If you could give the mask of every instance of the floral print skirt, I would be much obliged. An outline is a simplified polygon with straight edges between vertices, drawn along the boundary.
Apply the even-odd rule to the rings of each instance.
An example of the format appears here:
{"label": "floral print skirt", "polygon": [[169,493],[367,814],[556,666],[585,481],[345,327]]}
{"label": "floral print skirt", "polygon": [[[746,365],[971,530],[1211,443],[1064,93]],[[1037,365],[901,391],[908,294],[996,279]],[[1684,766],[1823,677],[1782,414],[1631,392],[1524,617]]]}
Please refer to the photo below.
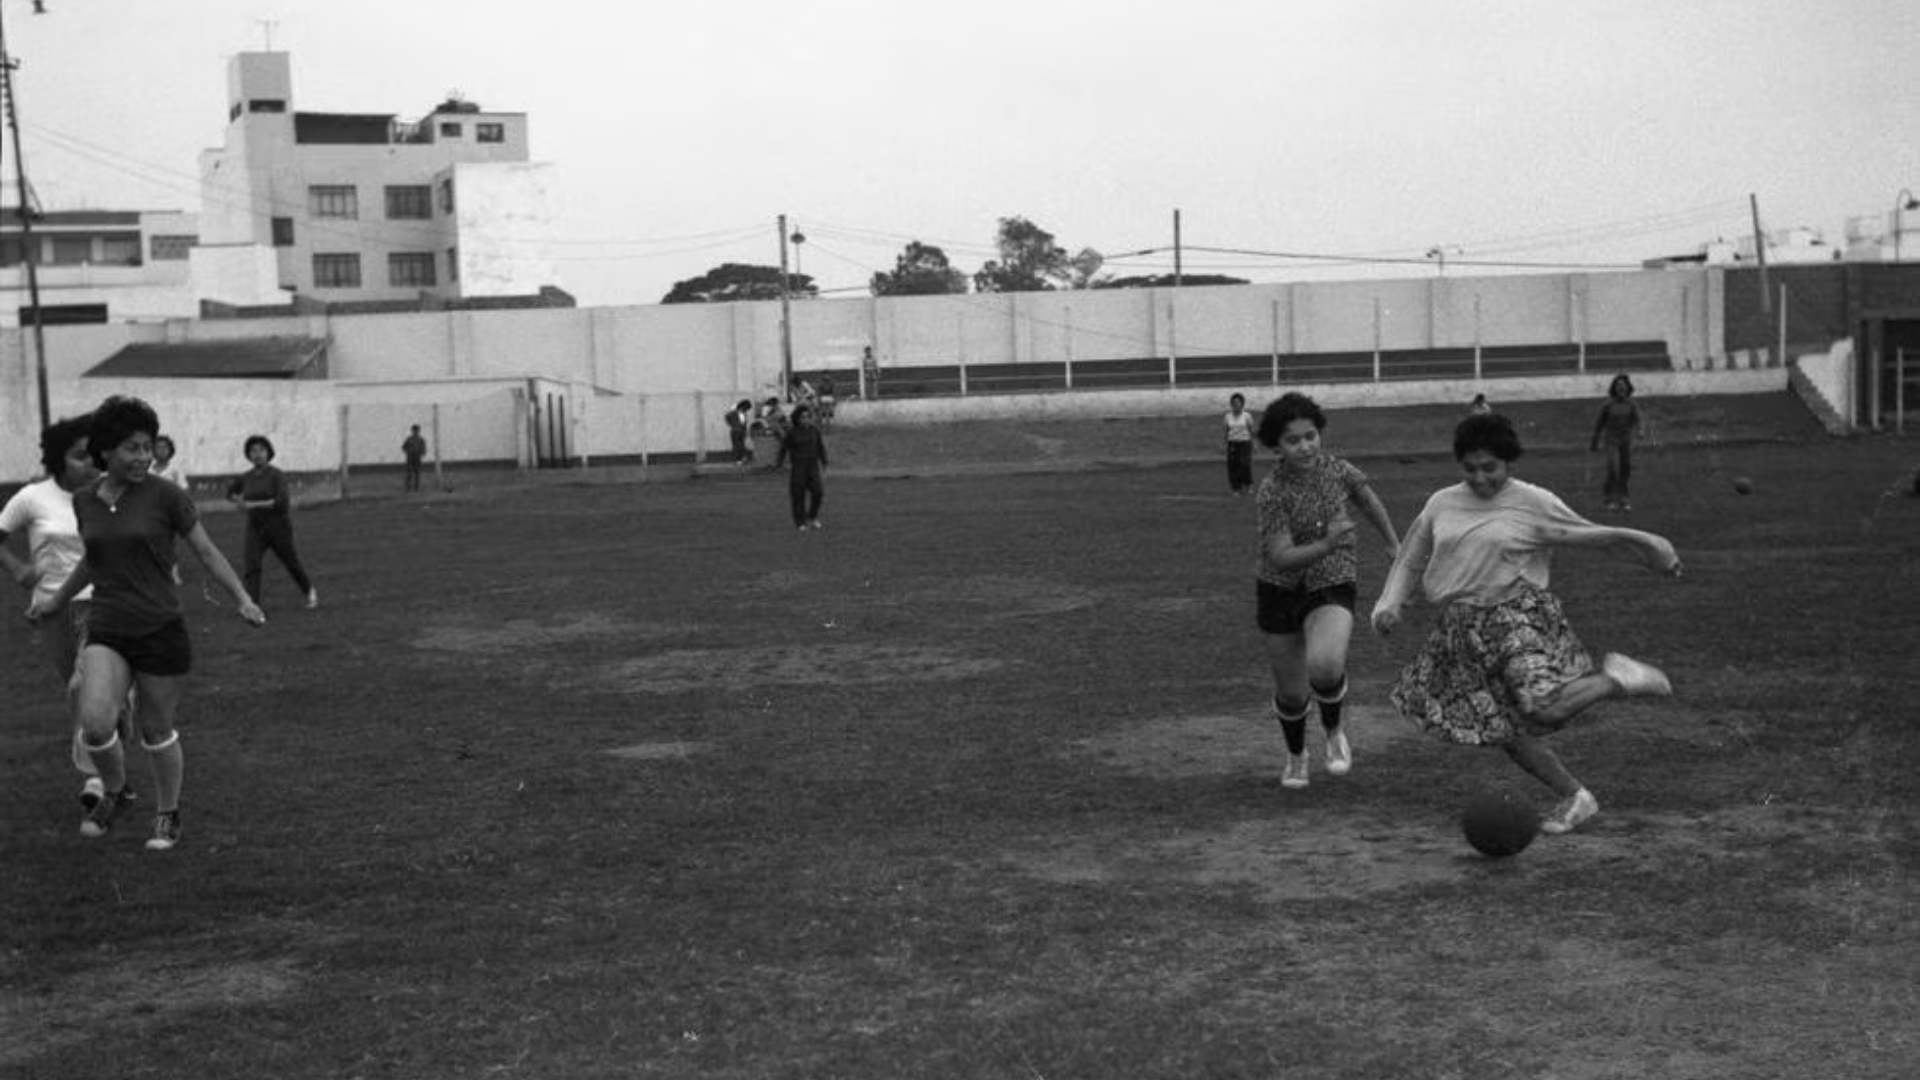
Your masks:
{"label": "floral print skirt", "polygon": [[1512,740],[1524,728],[1519,717],[1547,702],[1568,683],[1595,670],[1589,654],[1568,623],[1559,600],[1549,592],[1531,588],[1499,604],[1483,607],[1458,602],[1446,607],[1420,653],[1403,670],[1390,696],[1395,706],[1419,727],[1442,740],[1471,745],[1498,745]]}

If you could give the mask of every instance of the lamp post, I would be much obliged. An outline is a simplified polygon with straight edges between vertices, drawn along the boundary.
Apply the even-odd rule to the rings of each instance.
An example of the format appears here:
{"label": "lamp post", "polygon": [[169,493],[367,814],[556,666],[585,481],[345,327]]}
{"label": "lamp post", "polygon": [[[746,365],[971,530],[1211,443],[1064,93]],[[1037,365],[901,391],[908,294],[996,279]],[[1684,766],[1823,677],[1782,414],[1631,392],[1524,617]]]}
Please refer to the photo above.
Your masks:
{"label": "lamp post", "polygon": [[1456,254],[1463,253],[1463,249],[1456,246],[1438,245],[1429,249],[1425,254],[1427,258],[1437,260],[1438,276],[1444,277],[1447,253],[1451,251]]}
{"label": "lamp post", "polygon": [[1920,210],[1920,198],[1916,197],[1910,189],[1902,188],[1896,199],[1893,222],[1894,262],[1901,262],[1901,239],[1903,228],[1904,211]]}
{"label": "lamp post", "polygon": [[[43,328],[32,231],[33,210],[30,204],[29,189],[21,146],[13,73],[17,63],[6,48],[4,20],[0,17],[0,106],[4,107],[6,121],[10,130],[18,185],[18,213],[21,231],[21,254],[29,291],[29,309],[35,353],[35,371],[40,424],[43,429],[51,424],[51,414]],[[45,14],[44,0],[34,0],[34,14]],[[4,4],[0,2],[0,13],[4,12]]]}

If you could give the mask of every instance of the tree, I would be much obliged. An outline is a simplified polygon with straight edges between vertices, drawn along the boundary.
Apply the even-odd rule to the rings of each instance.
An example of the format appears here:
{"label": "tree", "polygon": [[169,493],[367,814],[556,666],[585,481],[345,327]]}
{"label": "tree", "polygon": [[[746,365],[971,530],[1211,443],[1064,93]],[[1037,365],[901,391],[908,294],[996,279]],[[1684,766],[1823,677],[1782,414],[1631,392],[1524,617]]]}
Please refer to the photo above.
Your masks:
{"label": "tree", "polygon": [[1077,290],[1100,288],[1110,279],[1112,275],[1102,275],[1101,271],[1104,265],[1104,255],[1090,247],[1084,247],[1069,260],[1070,273],[1069,288]]}
{"label": "tree", "polygon": [[[1090,287],[1101,289],[1136,288],[1170,288],[1175,286],[1175,276],[1170,274],[1139,275],[1116,278],[1102,279]],[[1179,283],[1184,287],[1223,285],[1242,285],[1251,283],[1246,279],[1216,274],[1183,274]]]}
{"label": "tree", "polygon": [[[726,263],[709,270],[701,276],[677,282],[660,303],[667,304],[690,303],[713,303],[743,300],[778,300],[781,295],[780,287],[781,273],[778,267],[731,263]],[[788,273],[786,285],[794,298],[816,298],[819,290],[809,275]]]}
{"label": "tree", "polygon": [[967,279],[964,273],[951,267],[947,256],[940,247],[923,244],[917,240],[909,243],[898,258],[893,272],[875,272],[871,280],[871,292],[877,296],[896,296],[959,294],[967,292]]}
{"label": "tree", "polygon": [[1048,291],[1057,288],[1056,283],[1071,280],[1072,270],[1068,254],[1056,243],[1053,235],[1022,217],[1001,218],[996,243],[1000,259],[987,261],[973,277],[976,290],[982,292]]}

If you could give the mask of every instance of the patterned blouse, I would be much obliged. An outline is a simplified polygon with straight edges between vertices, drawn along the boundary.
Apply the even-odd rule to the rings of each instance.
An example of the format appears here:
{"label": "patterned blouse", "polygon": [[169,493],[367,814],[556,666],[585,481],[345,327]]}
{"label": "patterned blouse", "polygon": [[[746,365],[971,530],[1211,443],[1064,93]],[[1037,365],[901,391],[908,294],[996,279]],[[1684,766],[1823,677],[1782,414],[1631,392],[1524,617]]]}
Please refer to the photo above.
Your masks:
{"label": "patterned blouse", "polygon": [[1273,539],[1284,531],[1297,546],[1315,542],[1324,537],[1327,523],[1344,514],[1352,518],[1349,507],[1358,505],[1357,494],[1368,482],[1366,475],[1347,460],[1322,452],[1304,469],[1278,464],[1260,484],[1256,495],[1259,546],[1256,561],[1256,578],[1286,588],[1314,589],[1357,581],[1357,530],[1338,541],[1331,554],[1308,566],[1285,571],[1274,566],[1269,554]]}

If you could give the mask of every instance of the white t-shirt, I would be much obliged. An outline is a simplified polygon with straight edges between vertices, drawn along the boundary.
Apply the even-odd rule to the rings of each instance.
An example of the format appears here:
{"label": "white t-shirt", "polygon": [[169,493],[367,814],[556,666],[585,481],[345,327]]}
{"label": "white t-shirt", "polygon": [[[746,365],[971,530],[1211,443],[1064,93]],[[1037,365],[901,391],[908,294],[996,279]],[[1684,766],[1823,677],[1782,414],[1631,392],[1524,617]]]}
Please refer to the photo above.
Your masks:
{"label": "white t-shirt", "polygon": [[189,486],[189,480],[178,458],[174,457],[163,470],[156,461],[149,469],[149,476],[167,480],[183,490],[187,490]]}
{"label": "white t-shirt", "polygon": [[1244,409],[1236,415],[1231,410],[1224,414],[1224,420],[1226,431],[1227,442],[1252,442],[1254,431],[1254,418],[1252,413]]}
{"label": "white t-shirt", "polygon": [[[84,558],[84,549],[73,507],[72,495],[50,477],[21,487],[0,511],[0,531],[10,535],[24,531],[27,538],[30,562],[41,574],[34,590],[36,597],[51,599]],[[77,600],[90,599],[90,585],[73,598]]]}
{"label": "white t-shirt", "polygon": [[1429,601],[1442,606],[1459,600],[1486,607],[1508,599],[1525,586],[1543,590],[1549,587],[1552,547],[1571,532],[1603,530],[1577,514],[1550,490],[1513,478],[1491,498],[1476,496],[1464,482],[1434,492],[1403,538],[1400,554],[1389,574],[1375,610],[1398,607],[1418,588]]}

